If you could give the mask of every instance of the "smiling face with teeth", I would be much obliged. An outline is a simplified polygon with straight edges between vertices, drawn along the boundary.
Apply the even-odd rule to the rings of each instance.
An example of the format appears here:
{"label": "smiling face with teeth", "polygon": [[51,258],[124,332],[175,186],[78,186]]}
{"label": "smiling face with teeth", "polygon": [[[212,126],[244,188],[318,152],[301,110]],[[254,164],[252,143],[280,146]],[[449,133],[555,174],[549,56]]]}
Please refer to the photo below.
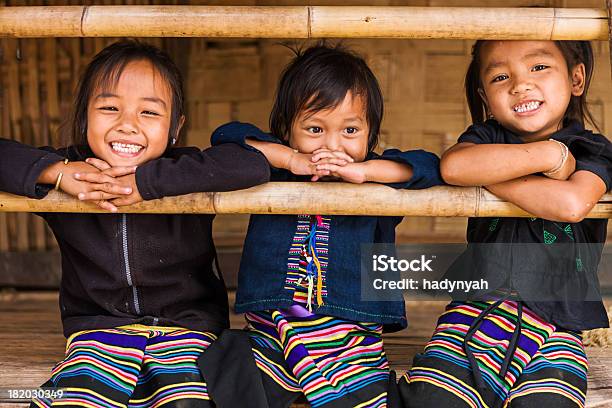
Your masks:
{"label": "smiling face with teeth", "polygon": [[130,166],[139,165],[161,156],[167,147],[171,118],[172,94],[169,85],[149,61],[141,60],[128,63],[123,70],[112,90],[97,88],[91,93],[87,113],[87,141],[95,156],[105,161],[112,166]]}
{"label": "smiling face with teeth", "polygon": [[561,51],[553,41],[487,41],[483,46],[480,56],[480,71],[481,87],[479,91],[490,112],[500,124],[528,141],[542,140],[561,128],[564,116],[572,95],[579,96],[584,91],[585,77],[584,64],[579,64],[570,70]]}

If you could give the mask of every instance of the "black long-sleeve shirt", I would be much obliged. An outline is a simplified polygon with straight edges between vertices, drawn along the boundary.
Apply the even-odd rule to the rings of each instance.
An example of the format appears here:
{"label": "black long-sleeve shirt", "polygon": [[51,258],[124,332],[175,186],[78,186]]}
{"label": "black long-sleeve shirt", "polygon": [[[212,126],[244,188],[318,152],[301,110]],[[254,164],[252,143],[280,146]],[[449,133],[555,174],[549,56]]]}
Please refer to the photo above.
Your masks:
{"label": "black long-sleeve shirt", "polygon": [[[223,280],[214,267],[215,249],[212,239],[212,223],[214,215],[123,214],[39,213],[48,222],[59,244],[62,260],[62,276],[60,290],[60,305],[65,337],[82,330],[110,328],[135,323],[165,326],[179,326],[194,330],[217,332],[229,326],[227,294]],[[247,188],[269,180],[269,166],[264,156],[229,143],[201,151],[196,148],[170,148],[162,158],[138,166],[136,180],[140,194],[145,200],[200,191],[226,191]],[[93,157],[88,149],[67,148],[58,150],[46,147],[38,149],[0,138],[0,190],[35,198],[43,198],[52,186],[36,184],[41,172],[50,165],[67,158],[73,161]]]}

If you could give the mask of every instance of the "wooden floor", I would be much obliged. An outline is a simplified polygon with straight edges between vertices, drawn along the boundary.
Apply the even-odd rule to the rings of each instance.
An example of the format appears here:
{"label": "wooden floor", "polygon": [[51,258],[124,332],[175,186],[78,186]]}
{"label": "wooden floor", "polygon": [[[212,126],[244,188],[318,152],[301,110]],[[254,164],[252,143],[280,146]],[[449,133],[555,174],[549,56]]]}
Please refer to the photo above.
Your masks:
{"label": "wooden floor", "polygon": [[[0,292],[0,390],[36,388],[47,380],[52,366],[63,357],[65,340],[61,334],[57,296],[57,292]],[[420,350],[431,335],[437,315],[444,309],[444,302],[407,302],[410,328],[397,333],[385,335],[385,347],[391,365],[399,374],[409,368],[413,357]],[[589,378],[588,407],[593,408],[612,407],[612,348],[600,348],[588,347],[587,351],[590,365]],[[231,321],[233,327],[239,328],[245,325],[241,315],[233,315]],[[14,408],[28,406],[23,403],[9,403],[0,400],[0,408]]]}

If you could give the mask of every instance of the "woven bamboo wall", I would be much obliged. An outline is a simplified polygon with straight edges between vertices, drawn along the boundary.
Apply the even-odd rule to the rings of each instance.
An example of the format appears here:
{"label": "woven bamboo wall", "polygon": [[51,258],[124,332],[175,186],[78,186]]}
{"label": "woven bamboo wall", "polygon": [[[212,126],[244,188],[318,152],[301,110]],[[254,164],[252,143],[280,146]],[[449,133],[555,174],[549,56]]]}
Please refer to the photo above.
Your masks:
{"label": "woven bamboo wall", "polygon": [[[471,42],[452,40],[345,40],[347,44],[365,56],[381,83],[386,103],[380,147],[421,148],[441,154],[469,124],[469,116],[462,92],[463,75],[469,61]],[[211,131],[221,124],[231,120],[250,121],[265,129],[279,73],[291,57],[291,52],[274,40],[213,40],[196,38],[192,39],[146,39],[170,51],[185,73],[188,110],[187,126],[182,143],[207,147]],[[56,131],[68,109],[73,89],[79,73],[91,56],[115,39],[86,38],[82,39],[2,39],[0,68],[1,82],[0,130],[3,136],[34,144],[60,144]],[[488,6],[604,7],[605,0],[354,0],[350,1],[332,0],[307,1],[299,0],[239,0],[229,1],[191,1],[190,4],[257,5],[399,5],[422,6]],[[0,251],[46,249],[54,245],[42,222],[27,214],[0,214]],[[605,134],[612,134],[612,85],[610,79],[609,53],[607,42],[593,42],[597,58],[595,78],[589,94],[592,109]],[[401,239],[439,241],[461,240],[465,231],[465,218],[407,218],[398,229]],[[217,241],[222,244],[241,244],[248,216],[222,216],[222,222],[216,222]],[[141,1],[49,2],[43,4],[185,4],[179,1]],[[44,3],[38,1],[0,1],[4,5],[31,5]]]}

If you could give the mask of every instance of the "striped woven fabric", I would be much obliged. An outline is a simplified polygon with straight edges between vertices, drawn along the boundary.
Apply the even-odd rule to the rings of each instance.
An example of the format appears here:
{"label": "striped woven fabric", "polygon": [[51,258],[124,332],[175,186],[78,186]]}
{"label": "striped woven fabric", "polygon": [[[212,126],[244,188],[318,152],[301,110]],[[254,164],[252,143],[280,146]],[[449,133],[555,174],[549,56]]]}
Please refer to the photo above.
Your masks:
{"label": "striped woven fabric", "polygon": [[471,324],[492,302],[451,303],[440,317],[432,338],[426,346],[423,354],[415,356],[413,368],[400,379],[400,391],[405,407],[448,406],[463,406],[477,408],[510,407],[583,407],[585,402],[587,362],[580,334],[557,330],[555,326],[545,322],[531,311],[523,306],[520,331],[507,372],[502,379],[499,374],[518,320],[517,302],[508,300],[488,313],[473,336],[467,343],[475,358],[484,383],[482,387],[478,386],[466,355],[464,341]]}
{"label": "striped woven fabric", "polygon": [[[387,391],[389,375],[388,363],[383,349],[382,336],[382,326],[378,324],[354,322],[327,316],[315,315],[304,317],[296,317],[280,311],[250,312],[246,316],[251,328],[250,333],[256,365],[278,388],[290,393],[303,393],[312,407],[386,407]],[[279,394],[276,389],[272,394]]]}
{"label": "striped woven fabric", "polygon": [[196,363],[197,358],[216,338],[213,334],[176,328],[163,328],[135,325],[114,329],[79,332],[68,340],[65,359],[56,365],[52,372],[52,378],[42,387],[51,387],[63,389],[62,397],[54,400],[44,399],[34,399],[30,407],[46,407],[64,405],[95,407],[155,407],[164,405],[164,407],[183,406],[186,402],[195,407],[212,407],[206,387]]}
{"label": "striped woven fabric", "polygon": [[309,215],[298,215],[297,226],[289,252],[288,261],[288,268],[285,283],[285,289],[295,289],[294,296],[294,300],[300,303],[307,304],[308,298],[307,289],[308,285],[306,268],[308,264],[306,257],[306,253],[308,253],[308,237],[315,223],[320,222],[315,234],[316,250],[316,255],[321,267],[322,277],[321,298],[327,297],[326,280],[325,278],[328,264],[328,248],[329,234],[331,218],[324,216],[313,217]]}

